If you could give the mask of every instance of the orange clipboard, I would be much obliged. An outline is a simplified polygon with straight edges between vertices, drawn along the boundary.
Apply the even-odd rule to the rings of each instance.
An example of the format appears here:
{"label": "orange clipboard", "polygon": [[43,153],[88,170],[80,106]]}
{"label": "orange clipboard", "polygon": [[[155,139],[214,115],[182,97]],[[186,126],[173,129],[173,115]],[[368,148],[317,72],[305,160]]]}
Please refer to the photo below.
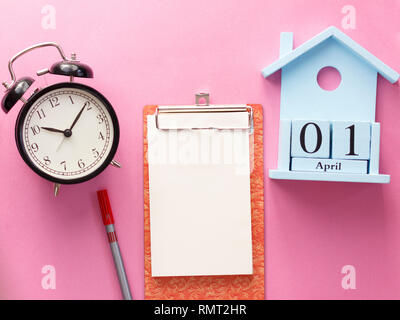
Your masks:
{"label": "orange clipboard", "polygon": [[225,300],[244,299],[259,300],[264,299],[264,188],[263,161],[263,114],[261,105],[248,104],[252,108],[254,135],[251,140],[251,152],[253,167],[250,175],[251,203],[252,244],[253,262],[253,274],[249,275],[203,276],[151,277],[150,215],[148,148],[147,129],[147,116],[155,114],[158,106],[153,105],[145,106],[143,114],[144,118],[144,230],[144,241],[145,299],[168,300],[185,300],[202,299]]}

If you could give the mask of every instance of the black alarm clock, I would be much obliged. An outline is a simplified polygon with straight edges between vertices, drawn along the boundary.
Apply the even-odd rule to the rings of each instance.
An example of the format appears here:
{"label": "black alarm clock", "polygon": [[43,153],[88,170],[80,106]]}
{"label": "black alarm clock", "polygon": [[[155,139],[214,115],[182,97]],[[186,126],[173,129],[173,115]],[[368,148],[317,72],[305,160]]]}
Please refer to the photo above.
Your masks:
{"label": "black alarm clock", "polygon": [[[8,67],[12,78],[10,83],[2,82],[6,89],[5,95],[2,100],[2,108],[7,114],[18,101],[22,101],[23,105],[16,122],[15,131],[15,137],[18,150],[25,163],[38,175],[54,183],[54,194],[57,195],[62,184],[74,184],[83,182],[93,178],[99,174],[110,164],[116,167],[120,167],[119,163],[113,159],[119,143],[119,126],[116,114],[111,104],[101,93],[89,86],[75,82],[74,78],[93,78],[93,72],[90,67],[76,60],[76,55],[72,54],[70,60],[66,57],[62,49],[58,44],[51,42],[46,42],[29,47],[13,56],[9,62]],[[69,77],[68,81],[55,84],[36,90],[28,99],[23,96],[35,80],[30,77],[23,77],[17,80],[12,65],[17,58],[32,50],[49,46],[57,48],[63,60],[55,63],[50,68],[38,71],[38,77],[47,73]]]}

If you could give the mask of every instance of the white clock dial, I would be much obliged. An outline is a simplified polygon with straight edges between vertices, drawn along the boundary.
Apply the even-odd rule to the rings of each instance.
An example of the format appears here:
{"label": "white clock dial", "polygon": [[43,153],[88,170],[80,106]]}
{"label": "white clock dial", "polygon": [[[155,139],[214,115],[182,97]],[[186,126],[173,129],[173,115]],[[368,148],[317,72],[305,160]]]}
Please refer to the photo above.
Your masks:
{"label": "white clock dial", "polygon": [[38,169],[48,175],[57,179],[66,180],[80,179],[91,174],[101,167],[112,149],[114,138],[114,128],[112,118],[104,103],[97,97],[86,90],[72,87],[62,87],[50,91],[41,96],[32,104],[26,114],[22,127],[22,143],[30,162]]}

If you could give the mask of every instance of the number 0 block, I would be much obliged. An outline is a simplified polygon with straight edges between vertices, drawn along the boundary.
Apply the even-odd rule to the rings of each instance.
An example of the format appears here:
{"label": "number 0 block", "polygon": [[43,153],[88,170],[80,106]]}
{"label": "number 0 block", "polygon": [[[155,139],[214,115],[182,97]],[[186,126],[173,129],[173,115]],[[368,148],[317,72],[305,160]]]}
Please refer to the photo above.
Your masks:
{"label": "number 0 block", "polygon": [[308,120],[294,120],[292,123],[291,146],[291,156],[296,157],[329,158],[330,154],[330,122],[320,120],[316,121]]}
{"label": "number 0 block", "polygon": [[332,121],[332,159],[351,159],[366,160],[370,159],[371,128],[371,122],[360,122],[338,121]]}

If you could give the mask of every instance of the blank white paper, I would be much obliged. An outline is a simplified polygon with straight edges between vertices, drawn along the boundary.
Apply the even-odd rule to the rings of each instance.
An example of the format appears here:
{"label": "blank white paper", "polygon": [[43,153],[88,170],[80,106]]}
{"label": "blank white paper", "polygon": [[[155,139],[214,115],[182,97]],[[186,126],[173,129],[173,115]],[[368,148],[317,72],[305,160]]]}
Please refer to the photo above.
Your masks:
{"label": "blank white paper", "polygon": [[[148,142],[150,217],[152,276],[230,275],[252,274],[251,202],[250,193],[250,173],[249,134],[248,130],[158,130],[155,125],[155,115],[147,117],[148,127]],[[196,114],[189,114],[186,121],[190,122]],[[237,120],[241,123],[246,120],[242,118]],[[247,118],[247,112],[241,115]],[[214,114],[209,115],[211,121]]]}

